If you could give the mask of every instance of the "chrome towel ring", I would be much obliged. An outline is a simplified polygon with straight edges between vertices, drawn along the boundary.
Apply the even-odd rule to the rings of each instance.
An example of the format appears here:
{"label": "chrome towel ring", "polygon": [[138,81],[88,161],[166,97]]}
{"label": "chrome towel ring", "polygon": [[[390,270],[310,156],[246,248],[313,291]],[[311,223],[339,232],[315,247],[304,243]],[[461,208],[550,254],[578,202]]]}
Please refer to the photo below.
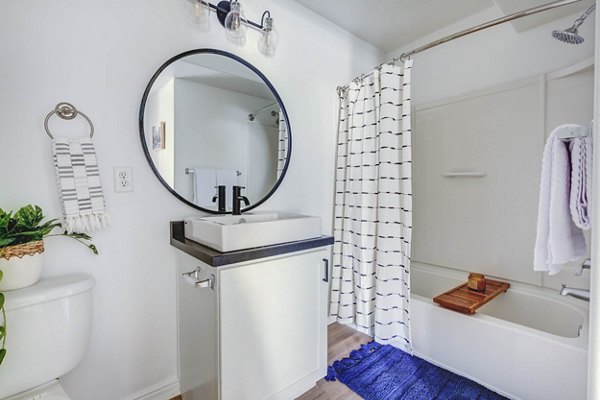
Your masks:
{"label": "chrome towel ring", "polygon": [[86,119],[90,126],[90,140],[94,134],[94,126],[90,119],[82,112],[76,109],[72,104],[66,102],[62,102],[57,104],[54,110],[47,114],[44,123],[44,127],[46,132],[51,139],[54,140],[54,137],[51,133],[48,126],[48,122],[51,116],[55,114],[61,118],[66,120],[70,120],[74,119],[78,115],[80,115]]}

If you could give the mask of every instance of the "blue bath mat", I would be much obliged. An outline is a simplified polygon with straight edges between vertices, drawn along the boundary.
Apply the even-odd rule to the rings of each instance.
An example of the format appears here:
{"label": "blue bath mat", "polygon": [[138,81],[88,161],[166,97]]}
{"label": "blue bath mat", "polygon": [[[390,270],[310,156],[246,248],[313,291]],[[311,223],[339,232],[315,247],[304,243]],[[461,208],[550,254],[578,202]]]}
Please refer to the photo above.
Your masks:
{"label": "blue bath mat", "polygon": [[382,345],[375,342],[370,342],[351,352],[350,357],[334,362],[328,369],[326,380],[339,380],[366,400],[498,400],[506,398],[468,379],[436,366],[428,362],[389,345]]}

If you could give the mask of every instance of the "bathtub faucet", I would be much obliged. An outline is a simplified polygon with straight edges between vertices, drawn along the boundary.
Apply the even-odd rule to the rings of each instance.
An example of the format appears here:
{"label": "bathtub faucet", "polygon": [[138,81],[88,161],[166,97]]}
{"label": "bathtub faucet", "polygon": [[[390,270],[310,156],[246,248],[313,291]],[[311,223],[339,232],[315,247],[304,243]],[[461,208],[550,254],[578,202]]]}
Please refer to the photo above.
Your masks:
{"label": "bathtub faucet", "polygon": [[591,267],[591,259],[587,258],[589,259],[585,259],[581,265],[576,269],[575,274],[577,276],[581,276],[583,272],[584,269],[588,269],[588,271]]}
{"label": "bathtub faucet", "polygon": [[590,294],[589,290],[584,289],[580,289],[568,287],[564,284],[562,284],[562,287],[560,291],[560,295],[563,296],[570,296],[581,300],[588,301],[588,303],[590,298]]}

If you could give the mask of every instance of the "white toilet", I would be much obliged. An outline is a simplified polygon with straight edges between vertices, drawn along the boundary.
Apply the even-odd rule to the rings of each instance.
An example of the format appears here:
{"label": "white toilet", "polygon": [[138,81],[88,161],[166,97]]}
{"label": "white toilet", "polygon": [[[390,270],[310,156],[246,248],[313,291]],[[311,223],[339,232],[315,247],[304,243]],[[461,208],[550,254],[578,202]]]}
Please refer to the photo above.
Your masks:
{"label": "white toilet", "polygon": [[70,371],[81,362],[88,348],[91,333],[92,311],[92,292],[95,282],[93,278],[82,274],[75,274],[55,278],[43,279],[33,286],[13,291],[5,292],[6,299],[5,306],[7,317],[7,338],[6,345],[7,353],[3,363],[0,367],[0,400],[69,400],[70,398],[63,390],[57,378]]}

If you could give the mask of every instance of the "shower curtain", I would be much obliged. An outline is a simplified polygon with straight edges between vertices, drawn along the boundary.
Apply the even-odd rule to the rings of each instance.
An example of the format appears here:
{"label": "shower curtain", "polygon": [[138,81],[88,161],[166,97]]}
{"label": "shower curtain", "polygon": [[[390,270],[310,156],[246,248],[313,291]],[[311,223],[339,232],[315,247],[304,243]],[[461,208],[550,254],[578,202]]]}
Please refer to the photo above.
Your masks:
{"label": "shower curtain", "polygon": [[280,108],[278,115],[278,139],[278,152],[277,175],[277,180],[280,177],[287,161],[288,143],[287,127],[286,122],[283,111]]}
{"label": "shower curtain", "polygon": [[371,335],[379,343],[390,344],[412,354],[410,331],[410,282],[409,278],[412,220],[410,75],[412,59],[400,66],[384,65],[362,79],[351,82],[347,89],[340,92],[340,109],[335,180],[334,242],[330,312],[340,323],[354,325],[360,331]]}

